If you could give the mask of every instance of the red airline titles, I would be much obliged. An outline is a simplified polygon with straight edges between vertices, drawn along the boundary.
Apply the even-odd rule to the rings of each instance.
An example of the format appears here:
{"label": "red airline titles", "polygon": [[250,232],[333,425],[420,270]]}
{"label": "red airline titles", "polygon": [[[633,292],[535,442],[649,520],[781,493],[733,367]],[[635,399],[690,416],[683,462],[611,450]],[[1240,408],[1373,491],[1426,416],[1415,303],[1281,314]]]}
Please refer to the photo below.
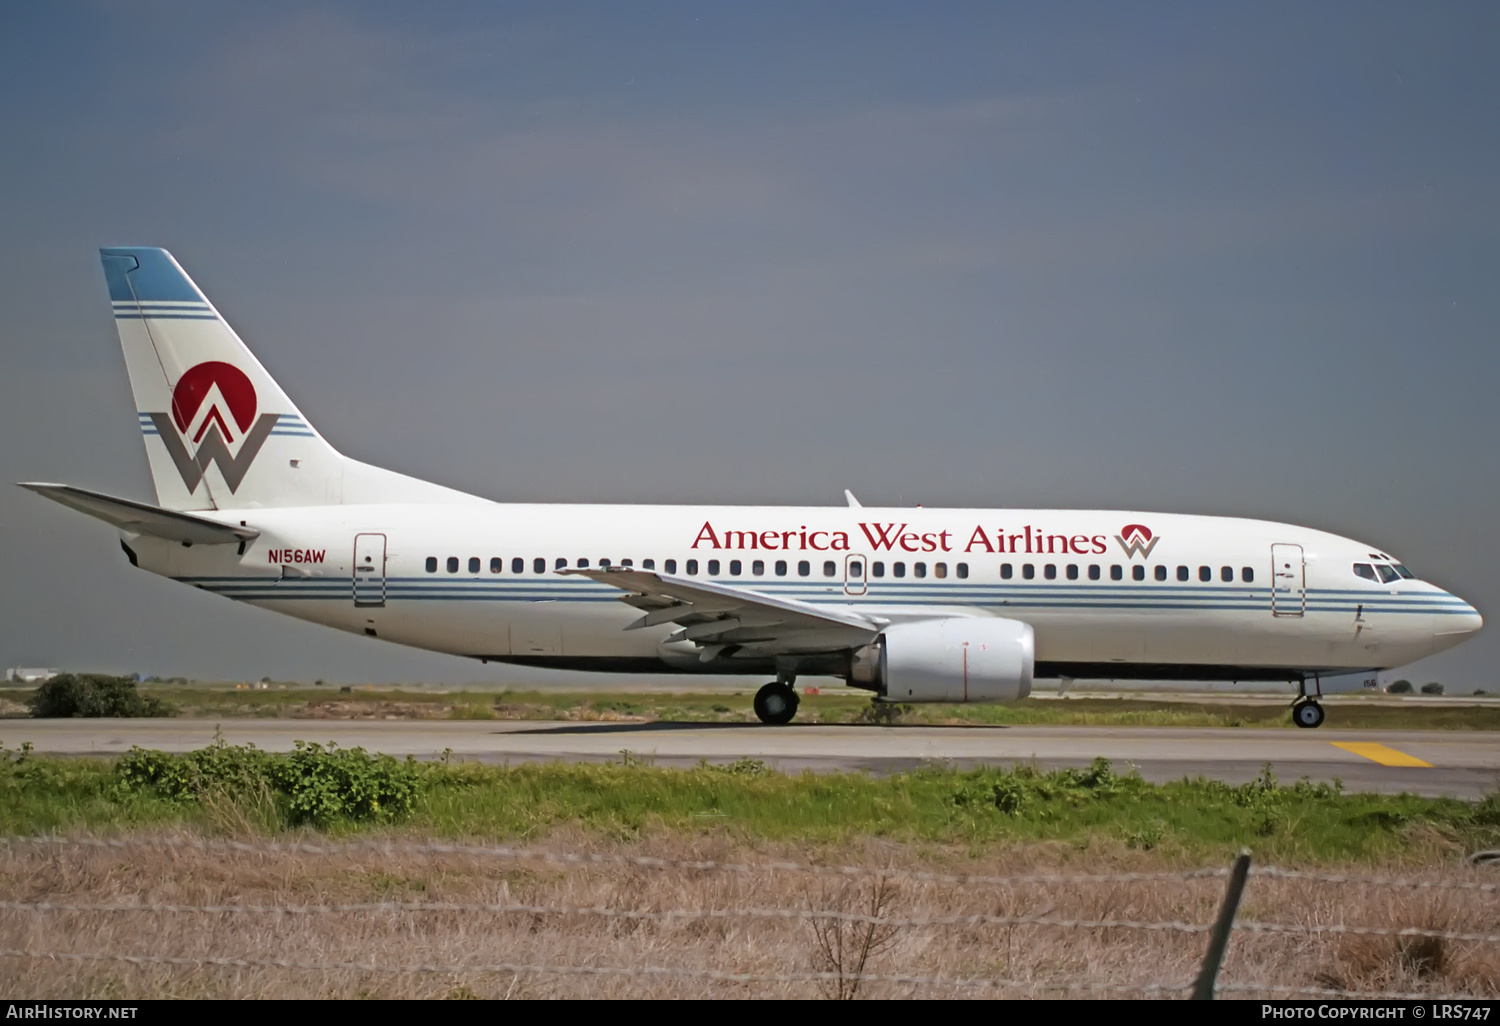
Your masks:
{"label": "red airline titles", "polygon": [[[803,524],[797,530],[767,531],[716,530],[711,522],[705,522],[690,548],[785,551],[850,551],[850,534],[844,531],[810,530]],[[1011,533],[999,528],[992,533],[977,525],[962,550],[966,553],[977,551],[1019,554],[1104,554],[1107,550],[1106,535],[1048,534],[1029,524],[1021,531]],[[950,531],[925,532],[909,531],[907,523],[859,523],[858,527],[873,551],[936,552],[954,552],[956,535]]]}

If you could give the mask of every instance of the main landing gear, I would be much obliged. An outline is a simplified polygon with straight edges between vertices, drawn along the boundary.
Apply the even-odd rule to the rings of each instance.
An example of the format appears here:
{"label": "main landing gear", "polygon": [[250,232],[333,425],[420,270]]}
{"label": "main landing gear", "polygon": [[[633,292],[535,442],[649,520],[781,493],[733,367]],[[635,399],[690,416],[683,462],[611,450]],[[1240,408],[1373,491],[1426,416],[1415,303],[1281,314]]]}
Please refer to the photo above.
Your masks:
{"label": "main landing gear", "polygon": [[1310,699],[1296,702],[1291,710],[1295,724],[1301,728],[1315,728],[1321,725],[1326,717],[1324,711],[1319,703]]}
{"label": "main landing gear", "polygon": [[[1314,696],[1309,695],[1307,690],[1308,682],[1304,679],[1299,686],[1299,697],[1292,706],[1292,716],[1297,727],[1308,729],[1318,728],[1324,721],[1325,712]],[[1317,694],[1321,694],[1320,683],[1315,676],[1313,686]]]}
{"label": "main landing gear", "polygon": [[796,714],[800,700],[789,679],[782,679],[765,685],[758,690],[754,700],[754,709],[757,716],[763,723],[770,725],[784,725],[790,722]]}

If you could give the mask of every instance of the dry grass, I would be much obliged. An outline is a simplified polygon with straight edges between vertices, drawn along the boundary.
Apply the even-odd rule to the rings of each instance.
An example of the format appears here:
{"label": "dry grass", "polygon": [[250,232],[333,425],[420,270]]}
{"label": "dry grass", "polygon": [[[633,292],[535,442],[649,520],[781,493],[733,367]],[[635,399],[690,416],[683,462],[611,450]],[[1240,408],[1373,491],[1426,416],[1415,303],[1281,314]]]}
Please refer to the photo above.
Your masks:
{"label": "dry grass", "polygon": [[[830,973],[833,979],[757,982],[667,976],[478,971],[371,971],[363,969],[140,965],[14,957],[0,959],[9,994],[40,998],[255,997],[740,997],[1044,995],[1070,983],[1127,986],[1191,981],[1207,940],[1203,933],[992,924],[913,927],[807,919],[699,918],[636,920],[579,913],[499,913],[487,911],[377,911],[274,914],[209,912],[10,910],[0,911],[0,948],[27,951],[373,964],[382,966],[514,964],[629,968],[655,967],[767,975]],[[870,876],[842,880],[770,869],[747,873],[602,865],[574,867],[455,854],[395,854],[353,849],[320,854],[163,848],[14,847],[0,850],[0,898],[14,902],[299,906],[357,902],[445,902],[663,910],[819,909],[889,918],[988,915],[1210,923],[1220,899],[1223,879],[956,885],[880,876],[895,868],[995,874],[1054,871],[1064,861],[1069,875],[1168,869],[1150,854],[1122,849],[1085,854],[1040,843],[974,854],[869,841],[862,847],[819,851],[818,862],[867,866]],[[1495,997],[1500,994],[1500,951],[1472,942],[1235,932],[1221,978],[1223,985],[1299,986]],[[1472,891],[1391,889],[1252,876],[1240,919],[1267,922],[1425,928],[1457,932],[1500,933],[1500,894]],[[538,848],[762,863],[808,853],[709,837],[668,837],[627,845],[560,833]],[[987,990],[852,978],[860,964],[867,974],[999,978],[1017,983]],[[1453,867],[1419,874],[1428,879],[1495,880],[1495,871]]]}

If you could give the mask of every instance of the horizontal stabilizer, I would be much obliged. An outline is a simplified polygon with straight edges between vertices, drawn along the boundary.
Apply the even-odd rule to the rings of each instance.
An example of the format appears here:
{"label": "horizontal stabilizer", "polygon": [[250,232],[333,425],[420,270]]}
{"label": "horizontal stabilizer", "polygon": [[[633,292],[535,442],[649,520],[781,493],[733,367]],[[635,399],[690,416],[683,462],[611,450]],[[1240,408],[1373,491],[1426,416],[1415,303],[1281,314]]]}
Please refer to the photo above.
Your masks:
{"label": "horizontal stabilizer", "polygon": [[34,483],[20,483],[21,486],[61,504],[99,519],[125,531],[186,543],[215,544],[238,543],[258,536],[259,532],[253,528],[225,525],[206,518],[62,484]]}

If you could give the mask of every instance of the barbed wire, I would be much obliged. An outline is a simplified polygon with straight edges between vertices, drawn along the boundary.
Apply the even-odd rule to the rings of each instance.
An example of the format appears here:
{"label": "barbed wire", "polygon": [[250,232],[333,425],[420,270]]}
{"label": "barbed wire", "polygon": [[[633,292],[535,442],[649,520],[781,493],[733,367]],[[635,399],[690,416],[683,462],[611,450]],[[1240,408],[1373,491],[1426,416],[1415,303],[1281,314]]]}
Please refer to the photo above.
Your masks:
{"label": "barbed wire", "polygon": [[984,874],[957,874],[863,866],[829,866],[781,860],[758,863],[740,863],[601,853],[552,852],[502,846],[368,841],[343,844],[315,844],[303,842],[249,842],[187,838],[74,839],[38,836],[2,839],[5,846],[41,846],[122,849],[152,847],[183,848],[212,852],[344,855],[364,853],[414,855],[453,855],[521,861],[532,860],[572,866],[602,865],[701,872],[765,873],[787,872],[840,877],[881,877],[892,880],[960,885],[984,884],[1007,885],[1149,882],[1226,878],[1229,869],[1221,867],[1179,871],[1094,874],[1035,873],[1002,875]]}
{"label": "barbed wire", "polygon": [[449,974],[482,973],[665,977],[752,983],[860,982],[918,986],[939,986],[966,989],[1014,989],[1116,993],[1157,993],[1182,992],[1192,988],[1192,982],[1123,984],[1088,981],[1035,981],[977,977],[955,977],[891,974],[820,972],[788,973],[739,973],[730,971],[662,966],[587,966],[519,963],[415,964],[398,966],[357,962],[316,962],[285,959],[194,957],[66,952],[42,952],[0,948],[0,957],[40,960],[114,962],[145,966],[156,965],[188,967],[275,968],[314,971],[349,971],[391,974]]}
{"label": "barbed wire", "polygon": [[1281,868],[1273,866],[1259,867],[1251,866],[1250,876],[1287,879],[1294,879],[1337,884],[1351,884],[1416,889],[1457,889],[1488,893],[1500,893],[1500,883],[1484,883],[1476,881],[1452,880],[1437,880],[1380,876],[1363,876]]}
{"label": "barbed wire", "polygon": [[1064,928],[1097,929],[1115,928],[1197,934],[1209,931],[1209,926],[1177,921],[1149,921],[1114,919],[1071,919],[1047,915],[1013,916],[978,914],[905,918],[823,910],[770,908],[642,910],[617,909],[604,906],[536,905],[505,903],[400,902],[346,903],[286,906],[229,904],[211,905],[0,901],[2,911],[192,914],[233,914],[306,915],[376,913],[480,913],[555,916],[584,916],[642,921],[756,919],[769,920],[826,921],[903,928],[992,925],[997,926],[1037,925]]}
{"label": "barbed wire", "polygon": [[[1189,881],[1226,878],[1229,869],[1221,867],[1174,871],[1106,873],[1075,873],[962,874],[863,866],[831,866],[785,860],[743,863],[604,853],[542,851],[506,846],[424,842],[361,841],[339,844],[187,838],[71,838],[43,835],[0,839],[4,847],[66,847],[119,849],[161,847],[250,854],[277,853],[334,856],[367,853],[414,855],[453,855],[521,861],[530,860],[573,866],[606,865],[701,872],[765,873],[785,872],[844,877],[879,877],[923,883],[1013,885]],[[1448,889],[1500,894],[1500,884],[1468,880],[1403,878],[1266,867],[1251,867],[1250,876],[1329,883],[1416,889]]]}
{"label": "barbed wire", "polygon": [[[392,965],[377,963],[217,957],[185,957],[84,952],[56,952],[0,949],[0,958],[21,958],[40,961],[107,962],[133,965],[196,968],[264,968],[306,971],[444,975],[479,974],[606,976],[691,979],[733,983],[805,983],[852,982],[968,989],[1047,991],[1119,994],[1180,994],[1193,989],[1193,982],[1124,984],[1092,981],[1027,980],[983,977],[947,977],[935,975],[819,972],[759,973],[663,966],[587,966],[540,963],[427,963]],[[1359,991],[1281,984],[1221,983],[1214,988],[1220,993],[1271,993],[1342,999],[1429,1000],[1460,996],[1426,992]]]}
{"label": "barbed wire", "polygon": [[[483,913],[503,915],[580,916],[642,921],[758,919],[838,922],[904,928],[924,928],[958,926],[1040,926],[1071,929],[1122,929],[1197,934],[1209,932],[1209,925],[1177,921],[1066,918],[1047,914],[1012,916],[976,913],[926,917],[877,916],[828,910],[760,908],[640,910],[593,906],[468,902],[364,902],[292,905],[142,903],[34,902],[0,900],[0,911],[107,913],[301,915],[388,913]],[[1353,935],[1399,938],[1423,938],[1476,943],[1500,943],[1500,935],[1410,927],[1391,927],[1338,924],[1300,924],[1237,920],[1233,928],[1240,931],[1308,936],[1327,935]]]}

